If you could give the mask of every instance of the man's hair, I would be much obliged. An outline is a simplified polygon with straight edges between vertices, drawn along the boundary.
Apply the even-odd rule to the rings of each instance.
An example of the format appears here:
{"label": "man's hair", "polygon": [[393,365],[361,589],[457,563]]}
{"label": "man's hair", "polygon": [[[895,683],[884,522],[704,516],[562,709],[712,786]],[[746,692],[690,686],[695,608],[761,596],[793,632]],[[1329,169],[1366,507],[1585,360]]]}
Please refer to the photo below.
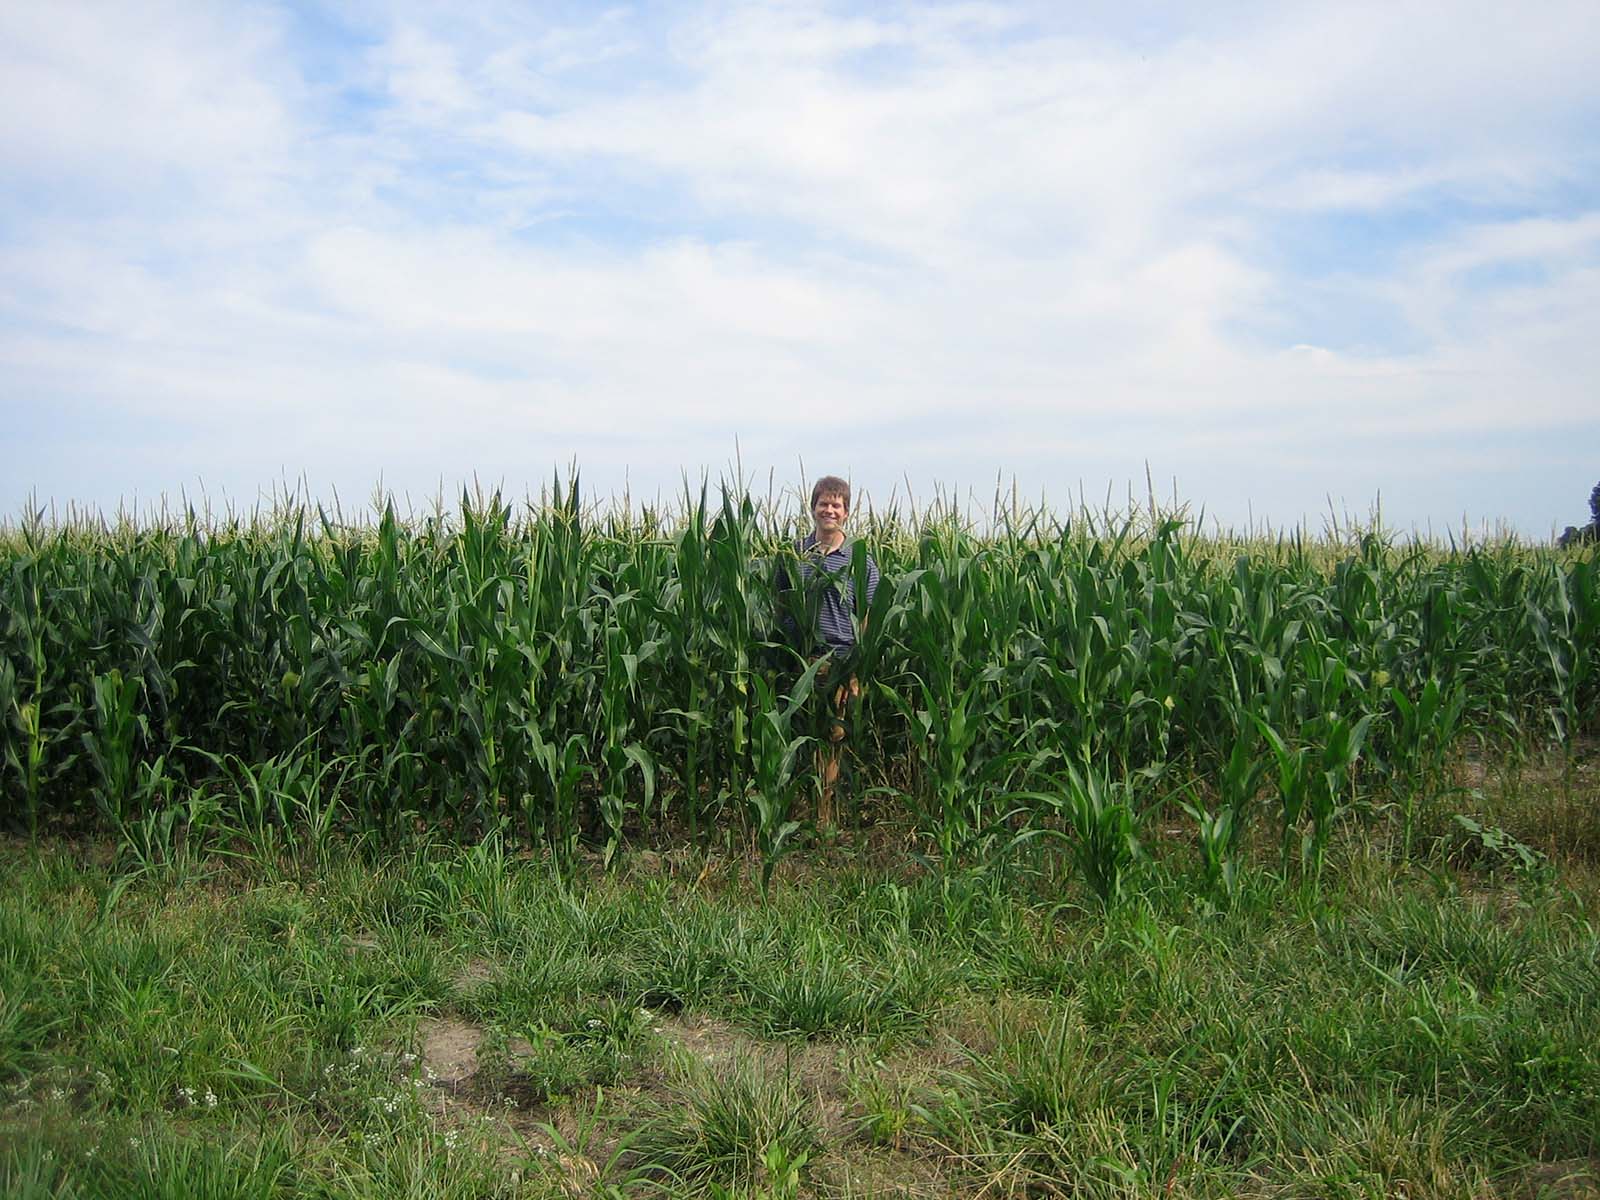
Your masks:
{"label": "man's hair", "polygon": [[816,480],[811,495],[811,507],[814,508],[820,498],[825,495],[837,496],[841,498],[846,512],[851,508],[851,487],[847,481],[835,475],[826,475]]}

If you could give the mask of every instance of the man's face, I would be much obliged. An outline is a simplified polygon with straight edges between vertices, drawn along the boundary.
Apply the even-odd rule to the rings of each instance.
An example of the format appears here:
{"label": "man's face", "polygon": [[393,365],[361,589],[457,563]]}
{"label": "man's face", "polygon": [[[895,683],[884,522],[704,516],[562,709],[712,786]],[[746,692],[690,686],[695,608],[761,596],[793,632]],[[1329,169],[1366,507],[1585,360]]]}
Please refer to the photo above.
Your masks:
{"label": "man's face", "polygon": [[848,510],[842,496],[824,493],[818,497],[813,507],[814,522],[819,533],[830,533],[843,528]]}

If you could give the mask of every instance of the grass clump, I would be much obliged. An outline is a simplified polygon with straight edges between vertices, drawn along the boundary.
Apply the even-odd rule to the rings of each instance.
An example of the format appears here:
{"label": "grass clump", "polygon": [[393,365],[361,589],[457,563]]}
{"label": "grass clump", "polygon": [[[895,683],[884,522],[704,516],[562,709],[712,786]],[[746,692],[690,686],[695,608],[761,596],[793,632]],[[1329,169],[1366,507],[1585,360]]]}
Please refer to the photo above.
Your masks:
{"label": "grass clump", "polygon": [[682,1059],[676,1066],[663,1110],[643,1131],[634,1147],[643,1170],[689,1186],[717,1183],[745,1185],[764,1180],[784,1185],[799,1176],[821,1146],[812,1103],[788,1069],[754,1056],[739,1056],[714,1064]]}

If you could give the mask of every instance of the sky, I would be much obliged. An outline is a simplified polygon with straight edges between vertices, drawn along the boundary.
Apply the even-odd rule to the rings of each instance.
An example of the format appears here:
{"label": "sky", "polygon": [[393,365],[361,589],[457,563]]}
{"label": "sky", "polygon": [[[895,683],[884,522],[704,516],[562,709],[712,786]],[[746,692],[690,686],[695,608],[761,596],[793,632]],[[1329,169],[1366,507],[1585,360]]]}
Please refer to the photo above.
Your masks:
{"label": "sky", "polygon": [[474,484],[522,498],[576,464],[589,497],[673,498],[689,482],[741,475],[762,492],[838,472],[876,505],[941,495],[985,506],[999,487],[1062,508],[1157,498],[1229,530],[1357,518],[1430,533],[1494,527],[1537,539],[1586,520],[1600,457],[1600,3],[1574,2],[1108,3],[481,3],[67,1],[0,5],[0,519],[37,507],[142,512],[185,501],[247,510],[290,488],[358,510],[381,490],[419,508]]}

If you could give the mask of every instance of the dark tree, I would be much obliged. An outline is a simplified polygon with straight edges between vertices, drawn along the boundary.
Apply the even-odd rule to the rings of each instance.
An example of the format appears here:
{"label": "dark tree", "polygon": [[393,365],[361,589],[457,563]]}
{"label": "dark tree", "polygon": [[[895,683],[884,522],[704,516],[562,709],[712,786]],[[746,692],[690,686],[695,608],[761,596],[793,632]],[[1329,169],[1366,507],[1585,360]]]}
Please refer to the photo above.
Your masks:
{"label": "dark tree", "polygon": [[1567,527],[1558,540],[1558,544],[1564,548],[1587,543],[1600,541],[1600,483],[1590,492],[1589,505],[1592,520],[1584,527]]}

